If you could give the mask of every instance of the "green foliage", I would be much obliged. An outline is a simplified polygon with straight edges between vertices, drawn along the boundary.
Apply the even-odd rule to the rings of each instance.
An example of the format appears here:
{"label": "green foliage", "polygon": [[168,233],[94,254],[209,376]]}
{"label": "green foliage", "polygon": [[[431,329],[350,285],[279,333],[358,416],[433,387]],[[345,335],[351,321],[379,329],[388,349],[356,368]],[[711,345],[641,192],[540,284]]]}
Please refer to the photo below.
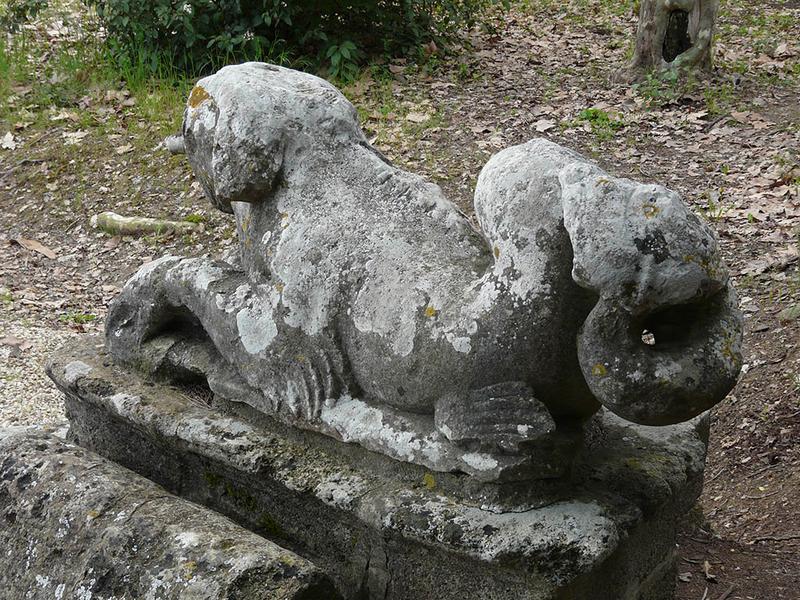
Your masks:
{"label": "green foliage", "polygon": [[97,315],[74,311],[70,311],[60,316],[60,321],[67,323],[72,323],[81,325],[91,323],[97,319]]}
{"label": "green foliage", "polygon": [[589,108],[581,111],[578,115],[578,121],[589,122],[593,133],[601,140],[607,140],[612,138],[616,130],[625,126],[622,121],[614,119],[604,110],[596,108]]}
{"label": "green foliage", "polygon": [[352,41],[346,40],[339,44],[334,43],[329,46],[325,54],[326,59],[329,61],[329,75],[333,78],[348,82],[355,80],[358,74],[357,58],[358,60],[363,54]]}
{"label": "green foliage", "polygon": [[8,0],[5,2],[0,2],[0,30],[4,31],[15,32],[25,23],[32,19],[47,7],[49,0]]}
{"label": "green foliage", "polygon": [[480,14],[497,0],[319,0],[315,2],[287,2],[283,0],[257,0],[250,2],[233,0],[84,0],[95,8],[108,33],[108,41],[115,55],[137,64],[150,64],[154,71],[160,63],[167,62],[191,73],[202,72],[233,61],[248,60],[268,60],[281,63],[302,58],[307,62],[326,67],[331,77],[348,80],[355,76],[358,64],[369,52],[412,53],[424,42],[448,37],[461,28],[472,25]]}
{"label": "green foliage", "polygon": [[661,72],[650,72],[642,82],[634,86],[635,91],[652,106],[662,106],[675,101],[681,97],[682,91],[680,84],[680,73],[676,70],[668,70]]}

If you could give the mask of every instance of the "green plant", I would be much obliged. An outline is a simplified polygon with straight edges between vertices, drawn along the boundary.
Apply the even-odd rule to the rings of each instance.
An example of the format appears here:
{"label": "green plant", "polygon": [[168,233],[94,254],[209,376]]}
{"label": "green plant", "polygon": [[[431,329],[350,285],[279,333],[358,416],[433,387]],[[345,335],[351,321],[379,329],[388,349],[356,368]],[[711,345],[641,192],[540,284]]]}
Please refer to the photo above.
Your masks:
{"label": "green plant", "polygon": [[675,101],[682,96],[679,71],[674,70],[670,70],[663,72],[652,72],[648,73],[643,81],[635,85],[634,89],[638,95],[647,101],[648,105],[653,106],[662,106]]}
{"label": "green plant", "polygon": [[182,0],[83,0],[95,8],[108,34],[108,42],[115,56],[132,63],[149,65],[153,70],[165,61],[193,74],[235,61],[244,60],[296,61],[303,56],[307,64],[325,66],[333,77],[348,80],[355,76],[357,63],[370,52],[413,53],[425,42],[445,39],[462,28],[474,24],[479,15],[498,0],[321,0],[315,2],[287,2],[283,0],[255,0],[249,3],[238,0]]}
{"label": "green plant", "polygon": [[24,24],[32,19],[47,7],[49,0],[8,0],[4,2],[0,2],[0,30],[11,32],[15,32]]}
{"label": "green plant", "polygon": [[63,322],[78,324],[85,324],[93,322],[97,319],[97,315],[89,313],[80,312],[76,311],[70,311],[60,316],[60,320]]}
{"label": "green plant", "polygon": [[352,82],[357,78],[358,72],[358,60],[363,54],[352,41],[346,40],[339,44],[334,43],[329,46],[325,54],[329,62],[329,74],[332,78],[340,80],[346,83]]}
{"label": "green plant", "polygon": [[593,133],[601,140],[607,140],[612,138],[616,130],[624,127],[624,123],[620,120],[614,119],[604,110],[596,108],[589,108],[581,111],[578,116],[577,122],[589,122]]}

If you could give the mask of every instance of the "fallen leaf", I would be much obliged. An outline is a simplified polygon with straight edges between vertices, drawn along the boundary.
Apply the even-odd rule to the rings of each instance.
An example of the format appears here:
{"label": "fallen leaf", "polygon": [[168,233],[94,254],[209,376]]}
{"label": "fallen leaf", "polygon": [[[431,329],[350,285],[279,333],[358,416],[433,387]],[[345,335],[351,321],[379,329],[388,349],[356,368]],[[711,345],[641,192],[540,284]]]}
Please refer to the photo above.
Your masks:
{"label": "fallen leaf", "polygon": [[554,120],[546,119],[540,119],[535,123],[535,127],[537,132],[545,132],[556,127],[556,123]]}
{"label": "fallen leaf", "polygon": [[50,117],[50,121],[54,121],[55,122],[67,120],[77,123],[80,119],[79,115],[75,112],[62,109],[56,114]]}
{"label": "fallen leaf", "polygon": [[65,132],[61,135],[64,137],[66,145],[74,145],[80,143],[80,141],[88,135],[88,131],[81,130],[74,132]]}
{"label": "fallen leaf", "polygon": [[39,253],[54,261],[57,257],[56,253],[50,248],[35,240],[20,237],[12,238],[12,241],[29,250]]}
{"label": "fallen leaf", "polygon": [[16,150],[17,144],[11,132],[7,132],[5,136],[0,140],[0,148],[11,150]]}
{"label": "fallen leaf", "polygon": [[14,336],[7,336],[0,339],[0,346],[7,346],[21,350],[25,350],[32,347],[31,342]]}
{"label": "fallen leaf", "polygon": [[710,563],[706,560],[703,564],[703,570],[706,580],[713,582],[717,582],[717,576],[711,573],[711,567]]}
{"label": "fallen leaf", "polygon": [[406,120],[410,121],[414,123],[422,123],[428,121],[430,117],[428,114],[417,112],[411,112],[406,115]]}

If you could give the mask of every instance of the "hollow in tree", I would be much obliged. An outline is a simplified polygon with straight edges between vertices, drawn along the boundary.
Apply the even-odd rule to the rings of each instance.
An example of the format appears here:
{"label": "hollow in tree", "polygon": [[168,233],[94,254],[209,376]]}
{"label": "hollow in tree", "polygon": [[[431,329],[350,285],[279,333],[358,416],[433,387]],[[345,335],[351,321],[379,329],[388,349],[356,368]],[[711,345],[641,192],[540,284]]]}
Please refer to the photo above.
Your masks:
{"label": "hollow in tree", "polygon": [[712,41],[719,0],[641,0],[639,19],[634,57],[630,65],[616,74],[619,80],[635,81],[648,71],[657,70],[661,71],[685,68],[710,69],[712,64]]}

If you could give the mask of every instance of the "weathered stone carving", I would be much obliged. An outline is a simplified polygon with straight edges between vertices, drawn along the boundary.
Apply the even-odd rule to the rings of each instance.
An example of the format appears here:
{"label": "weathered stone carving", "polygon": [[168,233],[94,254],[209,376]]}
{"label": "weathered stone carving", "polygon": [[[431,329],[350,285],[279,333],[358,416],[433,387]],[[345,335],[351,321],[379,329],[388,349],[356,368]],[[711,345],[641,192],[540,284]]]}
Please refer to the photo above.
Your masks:
{"label": "weathered stone carving", "polygon": [[239,526],[219,514],[168,493],[163,488],[94,453],[40,432],[0,429],[0,542],[4,551],[0,555],[0,596],[9,599],[113,599],[118,598],[208,600],[243,598],[251,600],[315,600],[340,598],[326,575],[315,564]]}
{"label": "weathered stone carving", "polygon": [[[247,404],[278,419],[438,470],[459,470],[493,480],[539,451],[554,451],[564,430],[593,414],[601,403],[623,418],[654,426],[686,420],[716,404],[731,389],[740,368],[741,317],[712,233],[669,189],[613,177],[573,152],[541,139],[510,148],[493,157],[480,174],[474,200],[480,233],[433,184],[393,166],[364,140],[353,106],[332,85],[310,75],[256,62],[228,67],[200,81],[191,93],[184,116],[183,139],[189,162],[213,204],[236,215],[240,255],[228,262],[167,256],[142,267],[112,305],[107,322],[107,347],[116,360],[168,379],[204,380],[219,397]],[[655,336],[654,347],[641,341],[645,329]]]}

